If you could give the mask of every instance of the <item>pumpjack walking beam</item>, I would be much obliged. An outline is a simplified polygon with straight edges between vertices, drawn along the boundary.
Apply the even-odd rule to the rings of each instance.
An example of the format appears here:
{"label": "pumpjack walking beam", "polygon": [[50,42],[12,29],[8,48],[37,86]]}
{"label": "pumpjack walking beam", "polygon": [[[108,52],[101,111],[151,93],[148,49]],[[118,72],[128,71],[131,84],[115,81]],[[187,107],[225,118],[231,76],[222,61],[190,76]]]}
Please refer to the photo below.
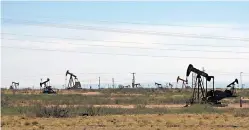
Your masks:
{"label": "pumpjack walking beam", "polygon": [[40,87],[42,87],[45,86],[43,87],[49,86],[50,79],[48,77],[47,80],[43,82],[40,83]]}

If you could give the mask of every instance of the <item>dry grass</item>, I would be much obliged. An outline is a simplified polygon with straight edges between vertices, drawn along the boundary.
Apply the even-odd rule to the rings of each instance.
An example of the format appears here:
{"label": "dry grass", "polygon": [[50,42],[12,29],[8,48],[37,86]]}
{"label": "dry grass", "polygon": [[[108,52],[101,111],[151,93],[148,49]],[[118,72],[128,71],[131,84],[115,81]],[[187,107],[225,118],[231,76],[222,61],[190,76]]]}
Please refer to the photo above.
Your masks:
{"label": "dry grass", "polygon": [[[182,108],[182,101],[186,100],[190,93],[186,92],[152,92],[149,90],[120,90],[102,90],[90,92],[86,90],[72,91],[58,91],[58,95],[42,95],[38,90],[17,91],[14,96],[11,91],[4,91],[8,94],[2,97],[2,110],[1,126],[3,130],[46,130],[88,130],[103,129],[108,130],[112,129],[133,130],[145,130],[154,129],[158,130],[171,129],[180,130],[178,129],[194,130],[227,129],[225,130],[235,129],[248,130],[249,126],[249,111],[245,108],[249,106],[248,102],[243,105],[243,109],[238,109],[239,105],[238,103],[234,105],[228,105],[228,108],[224,109],[215,109],[207,107],[198,106],[190,108]],[[95,109],[101,108],[99,113],[96,114],[102,116],[92,116],[86,117],[75,115],[77,116],[70,116],[66,118],[53,118],[53,116],[49,118],[31,116],[26,114],[32,110],[30,104],[36,104],[39,103],[45,106],[51,106],[55,105],[68,107],[70,105],[78,107],[82,105],[92,105],[93,113]],[[72,108],[72,112],[78,112],[82,113],[85,109]],[[248,92],[243,92],[243,95],[248,96]],[[4,115],[3,110],[7,110]],[[133,113],[137,115],[128,115]],[[112,115],[114,114],[121,114],[119,115]],[[22,106],[28,106],[26,107],[20,107]]]}
{"label": "dry grass", "polygon": [[5,130],[16,130],[14,129],[23,130],[29,130],[33,129],[40,130],[44,129],[49,130],[91,130],[102,129],[109,130],[113,129],[132,130],[142,130],[157,129],[162,130],[167,129],[171,129],[180,130],[178,129],[190,130],[194,129],[197,130],[224,129],[228,130],[232,129],[247,130],[249,127],[249,117],[236,117],[232,115],[228,114],[164,114],[166,115],[160,114],[147,114],[143,115],[113,115],[103,116],[85,117],[59,118],[39,118],[20,116],[2,116],[2,128]]}

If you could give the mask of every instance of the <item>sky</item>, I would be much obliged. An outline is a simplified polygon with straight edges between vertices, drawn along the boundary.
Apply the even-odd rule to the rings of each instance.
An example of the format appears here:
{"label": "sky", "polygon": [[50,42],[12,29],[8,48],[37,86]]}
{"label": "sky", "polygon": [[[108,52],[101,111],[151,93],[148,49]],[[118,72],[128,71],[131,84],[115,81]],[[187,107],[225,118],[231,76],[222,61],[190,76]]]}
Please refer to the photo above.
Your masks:
{"label": "sky", "polygon": [[[51,84],[60,87],[65,83],[65,77],[66,69],[77,75],[82,84],[98,84],[98,77],[101,77],[101,83],[111,84],[113,78],[115,79],[115,83],[127,85],[131,83],[132,76],[131,73],[136,72],[136,82],[147,84],[157,82],[164,84],[168,82],[176,82],[177,75],[185,79],[187,66],[191,64],[200,69],[204,68],[208,74],[215,76],[215,84],[222,86],[228,84],[236,78],[240,79],[240,72],[242,72],[242,80],[245,85],[249,87],[249,43],[249,14],[249,2],[47,2],[2,2],[1,5],[1,38],[1,87],[5,87],[10,85],[12,81],[20,82],[20,87],[38,87],[40,80],[49,77],[51,80]],[[210,38],[195,38],[200,36],[207,36]],[[195,37],[185,37],[190,34]],[[107,55],[102,53],[110,53],[113,55]],[[21,48],[26,48],[34,50],[19,49]],[[102,47],[104,46],[117,46],[115,47]],[[195,51],[182,51],[184,50],[197,50]],[[19,47],[17,48],[5,48],[8,47]],[[46,50],[57,50],[55,51],[43,51]],[[144,56],[133,56],[135,55],[146,55]],[[105,42],[107,41],[117,41],[115,42]],[[43,49],[42,51],[33,49]],[[143,33],[135,33],[139,31]],[[156,35],[159,33],[163,35]]]}

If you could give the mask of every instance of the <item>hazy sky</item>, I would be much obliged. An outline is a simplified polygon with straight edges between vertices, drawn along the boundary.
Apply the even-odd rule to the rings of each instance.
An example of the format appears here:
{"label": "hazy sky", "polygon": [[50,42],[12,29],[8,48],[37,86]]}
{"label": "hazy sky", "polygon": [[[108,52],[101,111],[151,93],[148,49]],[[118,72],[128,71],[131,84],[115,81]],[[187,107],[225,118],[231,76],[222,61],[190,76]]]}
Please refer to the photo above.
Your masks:
{"label": "hazy sky", "polygon": [[[131,72],[135,72],[137,82],[159,82],[163,83],[168,82],[175,82],[177,76],[185,78],[186,69],[190,63],[201,70],[202,66],[210,75],[214,75],[216,83],[230,83],[236,78],[240,78],[238,73],[243,72],[243,82],[249,82],[249,15],[249,2],[145,2],[141,3],[137,2],[2,2],[1,12],[2,16],[2,36],[1,49],[1,81],[2,87],[9,86],[12,81],[20,82],[20,87],[29,87],[33,86],[38,87],[41,78],[45,79],[49,76],[52,85],[61,85],[65,83],[65,73],[68,69],[77,75],[82,84],[97,83],[99,75],[102,82],[109,83],[113,77],[117,83],[126,84],[130,82],[132,77]],[[95,28],[101,28],[114,29],[119,31],[112,31],[89,29],[88,26]],[[203,36],[210,36],[207,38],[197,38],[183,37],[188,34],[192,34],[194,37]],[[123,29],[129,32],[137,32],[133,30],[142,30],[144,33],[121,33]],[[145,32],[154,33],[162,32],[166,35],[149,35]],[[58,51],[25,50],[20,48],[53,50]],[[44,23],[27,24],[27,21],[44,22]],[[103,47],[95,45],[115,46],[117,47]],[[222,40],[213,37],[226,37]],[[18,20],[22,22],[12,22],[9,20]],[[165,26],[167,25],[183,25],[181,26]],[[120,41],[118,42],[103,42],[105,41]],[[113,55],[107,55],[102,53],[110,53]],[[19,48],[6,48],[6,46]],[[155,48],[153,49],[140,49],[142,48]],[[237,40],[231,40],[231,38],[237,38]],[[120,48],[122,47],[134,47],[132,48]],[[182,51],[184,50],[196,50],[194,51]],[[153,56],[165,56],[163,57],[151,57]],[[214,58],[226,58],[224,59],[212,59]],[[127,54],[125,55],[114,55],[116,54]],[[146,55],[144,56],[133,56],[135,55]],[[53,27],[57,25],[61,25],[58,27]],[[179,36],[170,36],[172,34]]]}

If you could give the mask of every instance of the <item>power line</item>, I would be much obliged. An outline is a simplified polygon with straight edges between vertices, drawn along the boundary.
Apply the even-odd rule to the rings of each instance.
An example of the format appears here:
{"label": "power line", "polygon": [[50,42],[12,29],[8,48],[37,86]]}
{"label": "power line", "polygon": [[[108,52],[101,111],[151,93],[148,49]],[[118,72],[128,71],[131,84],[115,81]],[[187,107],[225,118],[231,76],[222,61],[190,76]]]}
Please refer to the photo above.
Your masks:
{"label": "power line", "polygon": [[115,28],[99,27],[93,26],[81,25],[63,24],[50,23],[46,22],[37,21],[19,20],[12,19],[0,18],[11,23],[17,24],[21,24],[39,26],[43,26],[61,28],[71,29],[90,30],[95,31],[114,32],[119,33],[138,34],[154,35],[163,36],[169,36],[176,37],[195,38],[207,39],[226,40],[232,40],[245,41],[249,41],[249,38],[233,37],[214,36],[208,35],[189,34],[179,33],[160,32],[150,31],[137,30],[125,29],[120,30],[120,29]]}
{"label": "power line", "polygon": [[166,56],[154,55],[146,55],[130,54],[121,53],[117,54],[112,53],[98,52],[91,52],[79,51],[63,50],[50,49],[34,48],[21,47],[7,46],[2,46],[0,47],[7,48],[15,49],[28,50],[43,51],[58,52],[62,52],[75,53],[92,54],[109,55],[113,55],[118,56],[116,55],[123,56],[133,56],[150,57],[167,58],[177,58],[184,59],[188,58],[199,59],[218,59],[222,60],[220,59],[229,60],[233,59],[236,60],[249,60],[248,58],[232,58],[224,57],[220,58],[208,57],[190,57],[174,56],[170,56],[164,55]]}
{"label": "power line", "polygon": [[[71,43],[67,42],[67,44],[78,45],[90,46],[97,47],[101,47],[112,48],[112,47],[116,48],[120,48],[135,49],[153,50],[157,50],[166,51],[164,50],[171,51],[181,51],[194,52],[192,51],[197,52],[215,52],[222,53],[220,52],[225,53],[249,53],[249,52],[244,52],[228,51],[223,51],[207,50],[187,50],[177,49],[161,48],[155,48],[143,47],[139,47],[123,46],[109,46],[98,44],[79,44]],[[0,38],[3,39],[8,40],[23,41],[33,42],[44,43],[50,43],[61,44],[57,42],[43,41],[36,41],[24,40],[16,39],[12,39]]]}
{"label": "power line", "polygon": [[[195,25],[189,25],[183,24],[185,25],[180,24],[164,23],[153,23],[141,21],[139,22],[140,21],[134,22],[135,21],[130,22],[124,21],[116,21],[100,20],[83,20],[87,22],[98,23],[102,23],[113,24],[111,25],[116,24],[123,24],[140,25],[145,25],[162,26],[177,27],[181,27],[196,28],[200,28],[213,29],[217,28],[218,29],[230,29],[234,30],[243,29],[249,29],[248,27],[227,27],[215,26],[211,26]],[[38,16],[38,18],[47,19],[54,20],[50,17]],[[68,19],[60,17],[61,18],[56,17],[56,19],[63,20],[68,20]],[[6,19],[13,19],[11,18],[3,18]]]}
{"label": "power line", "polygon": [[[27,34],[23,34],[19,35],[21,34],[7,33],[0,33],[6,35],[22,36],[38,37],[43,38],[59,39],[74,40],[79,40],[86,41],[101,42],[105,42],[120,43],[125,43],[140,44],[146,44],[141,42],[123,41],[120,41],[100,40],[87,39],[83,38],[69,38],[61,37],[45,36],[40,36]],[[172,46],[193,46],[208,47],[229,47],[233,48],[238,47],[249,48],[249,47],[243,46],[244,45],[240,46],[221,46],[213,45],[203,44],[199,45],[193,44],[181,44],[173,43],[175,44],[166,43],[168,44],[162,43],[149,43],[151,44],[162,45],[169,46],[167,45]]]}
{"label": "power line", "polygon": [[[74,73],[77,75],[96,75],[96,80],[97,80],[99,76],[97,75],[123,75],[127,74],[128,77],[129,72],[116,73],[104,72],[97,72],[91,73],[93,72],[89,73],[85,72],[80,72],[78,73]],[[149,72],[151,73],[145,72],[137,72],[139,73],[135,73],[139,75],[139,76],[144,75],[172,75],[176,76],[178,74],[176,73],[160,72]],[[40,75],[31,75],[27,76],[21,75],[21,77],[26,79],[27,78],[32,78],[43,77],[50,76],[48,77],[61,76],[65,76],[65,74],[44,74]],[[229,75],[233,76],[235,75],[239,76],[239,73],[233,72],[229,73],[225,72],[219,73],[221,72],[213,72],[211,72],[216,74],[214,75],[224,75],[229,76]],[[249,73],[244,73],[243,77],[244,76],[249,76]],[[6,77],[1,77],[4,79],[10,79],[12,78]],[[104,79],[107,79],[105,76]],[[130,77],[129,80],[131,79]]]}

